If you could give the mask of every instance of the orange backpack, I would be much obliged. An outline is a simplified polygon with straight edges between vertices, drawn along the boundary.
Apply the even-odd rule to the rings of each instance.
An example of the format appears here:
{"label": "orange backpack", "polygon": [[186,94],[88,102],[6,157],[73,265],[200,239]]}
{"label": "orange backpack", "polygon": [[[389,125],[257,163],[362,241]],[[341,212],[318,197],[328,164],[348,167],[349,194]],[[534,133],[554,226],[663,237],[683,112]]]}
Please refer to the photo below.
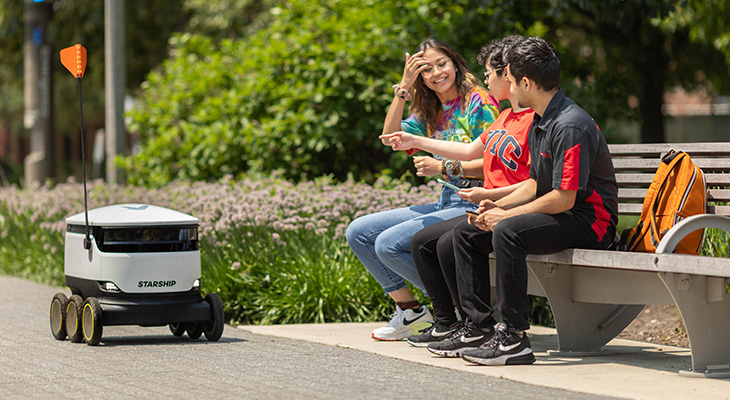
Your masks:
{"label": "orange backpack", "polygon": [[[644,200],[640,219],[636,228],[625,230],[621,236],[620,248],[624,250],[642,252],[654,252],[667,231],[684,219],[693,215],[706,213],[707,197],[707,189],[703,171],[693,163],[687,153],[670,150],[662,159]],[[674,252],[685,254],[698,254],[701,248],[704,230],[698,230],[686,236],[677,246]]]}

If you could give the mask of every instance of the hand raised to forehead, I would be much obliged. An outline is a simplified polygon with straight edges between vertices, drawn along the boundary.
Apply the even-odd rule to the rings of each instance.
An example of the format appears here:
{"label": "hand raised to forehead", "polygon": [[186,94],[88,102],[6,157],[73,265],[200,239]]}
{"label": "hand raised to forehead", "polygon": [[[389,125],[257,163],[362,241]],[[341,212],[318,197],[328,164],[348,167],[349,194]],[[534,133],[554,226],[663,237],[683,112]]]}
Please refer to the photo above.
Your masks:
{"label": "hand raised to forehead", "polygon": [[406,59],[403,77],[400,86],[402,88],[408,90],[413,86],[420,73],[429,66],[427,60],[422,57],[424,51],[420,51],[412,55],[406,52]]}

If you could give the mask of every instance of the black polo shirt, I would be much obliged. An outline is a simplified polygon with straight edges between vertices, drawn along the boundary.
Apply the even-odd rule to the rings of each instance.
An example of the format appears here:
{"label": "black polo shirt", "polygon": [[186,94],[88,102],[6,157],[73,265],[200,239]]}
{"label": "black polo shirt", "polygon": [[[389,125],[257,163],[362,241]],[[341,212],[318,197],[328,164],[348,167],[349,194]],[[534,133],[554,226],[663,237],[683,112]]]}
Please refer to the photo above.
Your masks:
{"label": "black polo shirt", "polygon": [[601,241],[609,230],[613,234],[618,218],[618,208],[617,201],[618,187],[611,158],[606,141],[594,120],[559,89],[552,99],[542,116],[535,115],[528,137],[531,160],[530,177],[537,182],[537,197],[541,197],[554,189],[577,190],[575,206],[569,211],[580,221],[584,221],[596,233],[597,241]]}

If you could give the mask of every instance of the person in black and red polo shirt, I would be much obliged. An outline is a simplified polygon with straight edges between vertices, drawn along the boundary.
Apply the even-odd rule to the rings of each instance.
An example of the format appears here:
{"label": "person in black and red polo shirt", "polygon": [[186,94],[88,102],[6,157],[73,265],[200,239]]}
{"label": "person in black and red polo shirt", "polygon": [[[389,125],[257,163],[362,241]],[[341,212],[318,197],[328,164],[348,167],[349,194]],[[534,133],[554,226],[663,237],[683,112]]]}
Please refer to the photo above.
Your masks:
{"label": "person in black and red polo shirt", "polygon": [[[511,194],[497,201],[483,201],[478,210],[480,215],[456,226],[453,233],[458,289],[461,305],[467,315],[468,328],[462,330],[460,336],[429,345],[431,352],[443,355],[446,346],[469,362],[487,365],[528,364],[536,361],[525,331],[529,329],[528,316],[530,305],[527,293],[527,254],[549,254],[568,248],[606,249],[615,239],[618,188],[607,144],[595,121],[560,90],[560,63],[554,48],[542,38],[532,37],[516,43],[506,54],[510,88],[520,107],[531,107],[536,113],[528,135],[531,156],[530,179]],[[503,318],[495,327],[490,298],[489,255],[493,250],[496,257],[496,307]]]}

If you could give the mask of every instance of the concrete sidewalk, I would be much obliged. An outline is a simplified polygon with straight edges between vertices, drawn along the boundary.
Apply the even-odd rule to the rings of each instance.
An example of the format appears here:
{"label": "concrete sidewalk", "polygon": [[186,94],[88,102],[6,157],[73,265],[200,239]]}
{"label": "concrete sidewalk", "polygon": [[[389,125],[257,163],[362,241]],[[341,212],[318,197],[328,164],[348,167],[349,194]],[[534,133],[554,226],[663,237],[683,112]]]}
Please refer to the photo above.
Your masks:
{"label": "concrete sidewalk", "polygon": [[627,340],[615,339],[606,346],[607,355],[579,358],[566,358],[549,356],[546,351],[557,348],[557,337],[554,329],[534,327],[530,330],[532,346],[538,360],[534,365],[497,367],[477,366],[455,358],[442,358],[434,355],[425,349],[411,346],[406,342],[382,342],[371,339],[370,332],[384,323],[339,323],[334,324],[271,325],[267,326],[239,326],[238,328],[255,334],[300,340],[359,350],[417,363],[462,371],[540,386],[598,395],[643,399],[730,399],[730,379],[711,379],[682,377],[677,372],[691,368],[690,353],[688,349]]}

